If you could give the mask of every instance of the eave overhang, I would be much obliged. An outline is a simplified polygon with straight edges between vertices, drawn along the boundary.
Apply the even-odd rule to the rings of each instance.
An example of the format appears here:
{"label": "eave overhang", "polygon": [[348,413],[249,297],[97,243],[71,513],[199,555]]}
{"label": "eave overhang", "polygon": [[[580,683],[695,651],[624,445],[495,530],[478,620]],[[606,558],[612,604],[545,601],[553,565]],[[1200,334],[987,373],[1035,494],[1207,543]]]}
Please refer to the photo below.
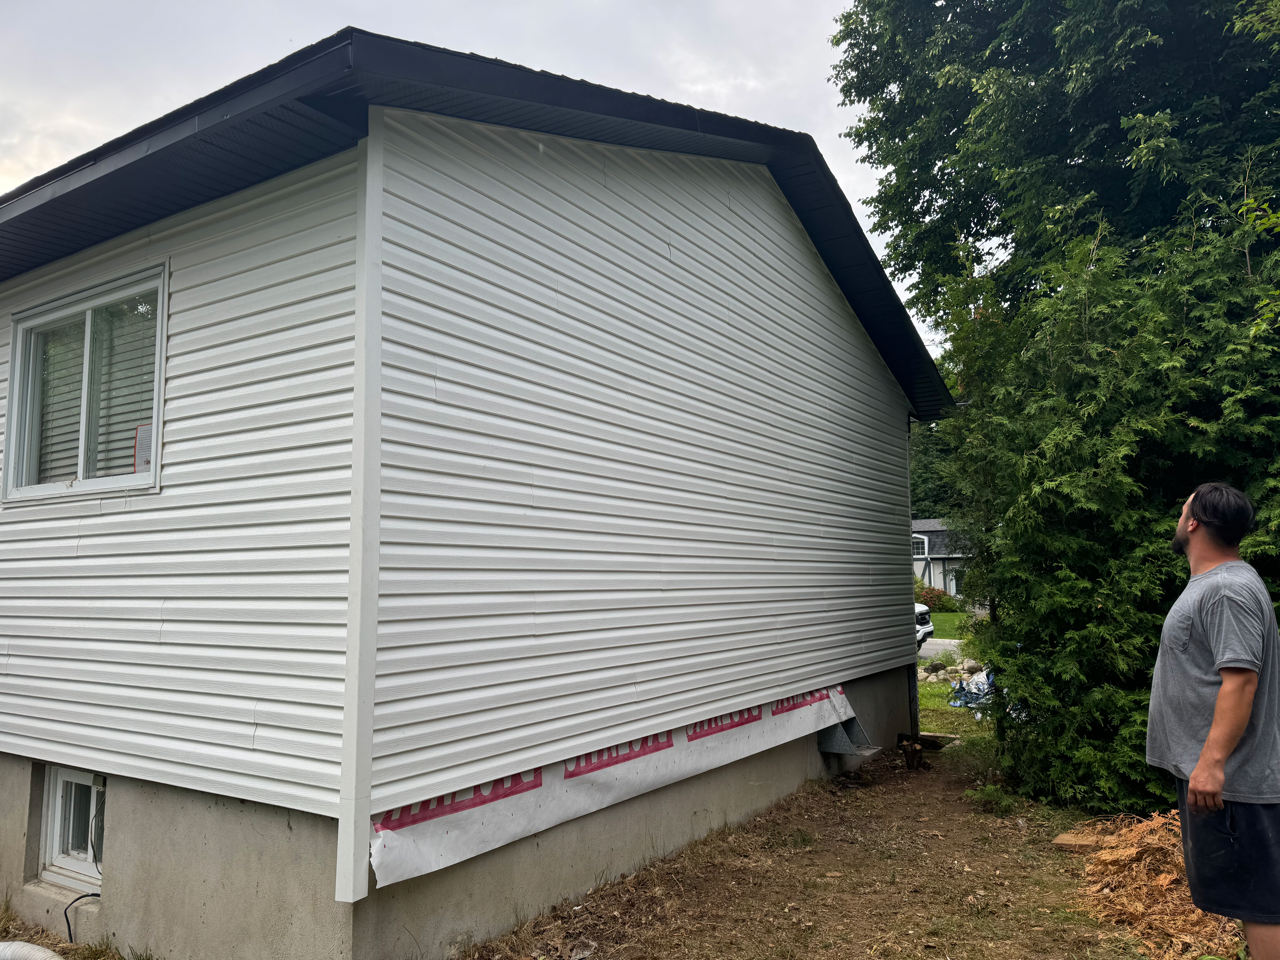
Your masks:
{"label": "eave overhang", "polygon": [[766,164],[920,419],[934,419],[953,402],[935,365],[811,136],[488,59],[348,28],[38,177],[0,198],[0,283],[181,211],[233,193],[354,146],[366,133],[369,104],[397,107],[605,143]]}

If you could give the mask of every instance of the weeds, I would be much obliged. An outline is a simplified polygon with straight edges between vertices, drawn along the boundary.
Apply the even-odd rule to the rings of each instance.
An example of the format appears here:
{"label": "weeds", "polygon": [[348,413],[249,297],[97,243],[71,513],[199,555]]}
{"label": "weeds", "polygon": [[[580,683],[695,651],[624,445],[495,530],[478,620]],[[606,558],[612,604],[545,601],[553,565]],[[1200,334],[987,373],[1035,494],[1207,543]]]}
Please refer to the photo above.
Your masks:
{"label": "weeds", "polygon": [[[118,960],[121,956],[112,944],[109,938],[104,937],[87,944],[79,945],[74,955],[75,960]],[[143,957],[131,952],[130,960],[155,960],[150,957]]]}
{"label": "weeds", "polygon": [[1018,800],[999,785],[989,783],[978,788],[965,791],[964,797],[972,802],[976,803],[983,812],[1003,818],[1009,816],[1018,807]]}
{"label": "weeds", "polygon": [[921,668],[926,667],[930,664],[937,662],[943,663],[946,667],[953,667],[959,664],[956,654],[953,650],[948,649],[943,651],[935,656],[927,657],[920,657],[919,661]]}

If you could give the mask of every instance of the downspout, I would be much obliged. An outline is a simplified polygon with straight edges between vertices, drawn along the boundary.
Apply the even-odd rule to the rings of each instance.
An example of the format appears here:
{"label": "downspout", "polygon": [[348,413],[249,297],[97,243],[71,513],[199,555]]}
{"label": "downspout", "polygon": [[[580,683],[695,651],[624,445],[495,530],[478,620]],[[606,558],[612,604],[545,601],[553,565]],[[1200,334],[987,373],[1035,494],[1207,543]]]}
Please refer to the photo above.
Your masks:
{"label": "downspout", "polygon": [[358,144],[354,338],[354,382],[349,579],[335,898],[340,902],[355,902],[368,895],[371,822],[371,781],[379,590],[381,459],[382,222],[384,137],[382,107],[369,107],[369,135]]}

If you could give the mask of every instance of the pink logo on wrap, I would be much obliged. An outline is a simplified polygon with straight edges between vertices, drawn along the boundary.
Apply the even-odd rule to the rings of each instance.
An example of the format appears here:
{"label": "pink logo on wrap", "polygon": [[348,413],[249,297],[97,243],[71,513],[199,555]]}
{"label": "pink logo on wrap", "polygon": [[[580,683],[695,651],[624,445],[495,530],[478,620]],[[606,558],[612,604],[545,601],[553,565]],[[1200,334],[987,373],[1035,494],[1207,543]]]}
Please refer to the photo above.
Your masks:
{"label": "pink logo on wrap", "polygon": [[493,803],[503,799],[537,789],[542,786],[542,770],[540,766],[527,775],[523,773],[493,781],[486,793],[484,786],[471,788],[471,796],[459,799],[459,794],[466,793],[465,789],[415,804],[387,811],[374,825],[375,832],[399,830],[412,825]]}
{"label": "pink logo on wrap", "polygon": [[774,702],[770,715],[775,716],[811,705],[831,698],[828,689],[822,689],[788,697]]}
{"label": "pink logo on wrap", "polygon": [[565,761],[564,779],[575,778],[605,768],[653,754],[674,746],[671,730],[666,732],[631,741],[587,754]]}
{"label": "pink logo on wrap", "polygon": [[717,734],[761,720],[763,716],[763,708],[758,706],[721,715],[686,726],[686,736],[688,741],[693,741]]}

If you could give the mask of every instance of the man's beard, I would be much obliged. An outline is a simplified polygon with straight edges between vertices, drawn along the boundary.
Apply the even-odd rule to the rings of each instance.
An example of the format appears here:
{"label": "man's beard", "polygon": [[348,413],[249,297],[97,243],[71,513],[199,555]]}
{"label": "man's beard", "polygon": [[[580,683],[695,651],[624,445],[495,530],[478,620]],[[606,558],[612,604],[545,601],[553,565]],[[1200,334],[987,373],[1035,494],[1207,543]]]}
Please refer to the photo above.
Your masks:
{"label": "man's beard", "polygon": [[1170,546],[1173,553],[1177,555],[1185,555],[1187,546],[1187,538],[1185,534],[1177,531],[1171,541]]}

